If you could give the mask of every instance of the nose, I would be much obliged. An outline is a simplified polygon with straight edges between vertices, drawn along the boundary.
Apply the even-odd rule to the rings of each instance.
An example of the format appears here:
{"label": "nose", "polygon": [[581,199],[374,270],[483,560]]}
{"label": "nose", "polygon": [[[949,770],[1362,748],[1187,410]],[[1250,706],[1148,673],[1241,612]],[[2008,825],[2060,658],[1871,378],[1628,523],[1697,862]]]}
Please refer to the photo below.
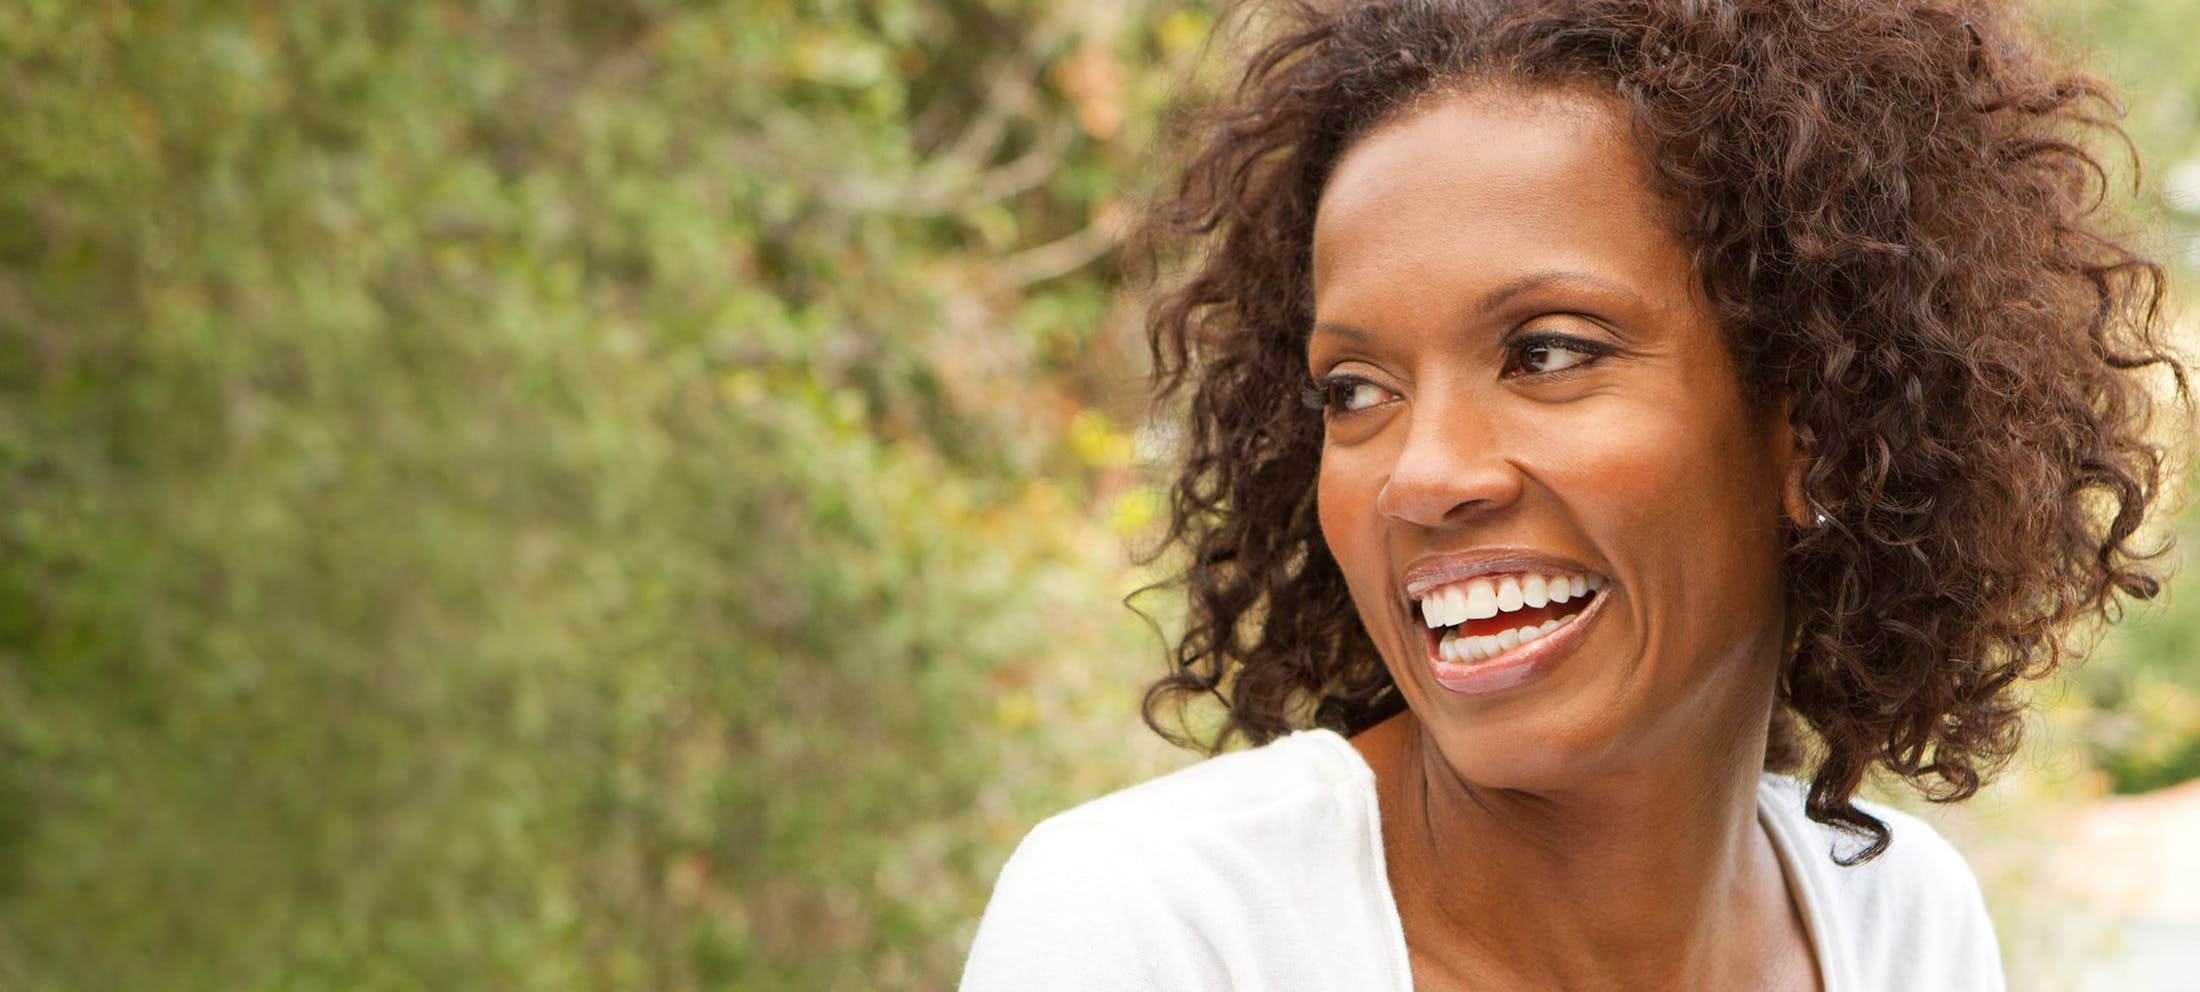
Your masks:
{"label": "nose", "polygon": [[1523,471],[1506,452],[1501,433],[1488,415],[1466,402],[1419,406],[1390,473],[1377,496],[1376,509],[1388,517],[1432,528],[1451,526],[1511,505],[1519,499],[1524,483]]}

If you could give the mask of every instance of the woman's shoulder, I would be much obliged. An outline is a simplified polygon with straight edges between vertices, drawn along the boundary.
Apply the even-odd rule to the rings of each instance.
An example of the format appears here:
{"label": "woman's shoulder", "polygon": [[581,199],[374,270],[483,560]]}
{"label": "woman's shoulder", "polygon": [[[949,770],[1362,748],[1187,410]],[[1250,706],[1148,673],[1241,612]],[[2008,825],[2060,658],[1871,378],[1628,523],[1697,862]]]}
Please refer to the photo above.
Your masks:
{"label": "woman's shoulder", "polygon": [[1383,872],[1372,775],[1347,742],[1331,732],[1294,734],[1258,748],[1214,758],[1057,814],[1033,828],[1004,866],[975,938],[964,978],[964,989],[1051,987],[1202,988],[1219,978],[1224,988],[1246,961],[1258,961],[1270,988],[1299,987],[1292,977],[1389,959],[1383,913],[1394,917]]}
{"label": "woman's shoulder", "polygon": [[[1881,856],[1847,868],[1852,881],[1883,885],[1917,886],[1931,889],[1977,887],[1965,859],[1957,849],[1926,822],[1909,813],[1881,803],[1856,798],[1853,805],[1887,825],[1891,840]],[[1760,781],[1759,810],[1771,827],[1791,834],[1794,840],[1813,849],[1818,859],[1840,868],[1835,859],[1851,856],[1866,847],[1867,838],[1808,819],[1804,809],[1808,786],[1785,775],[1767,774]]]}
{"label": "woman's shoulder", "polygon": [[1759,814],[1774,839],[1823,956],[1839,958],[1826,964],[1845,973],[1847,980],[1828,988],[1928,987],[1954,989],[2000,989],[2003,985],[1997,944],[1978,883],[1965,857],[1925,820],[1883,804],[1856,800],[1858,808],[1887,825],[1890,836],[1887,848],[1875,859],[1845,866],[1837,860],[1859,852],[1867,843],[1855,835],[1808,819],[1804,811],[1805,785],[1783,776],[1766,775],[1760,785]]}
{"label": "woman's shoulder", "polygon": [[1216,870],[1217,865],[1253,865],[1351,857],[1355,838],[1379,843],[1372,773],[1344,739],[1327,730],[1295,733],[1257,748],[1218,756],[1088,802],[1049,818],[1030,830],[1004,869],[1000,886],[1006,888],[1021,871],[1089,875],[1095,885],[1171,884]]}
{"label": "woman's shoulder", "polygon": [[1232,832],[1248,820],[1301,817],[1309,806],[1346,806],[1357,810],[1360,798],[1373,796],[1373,774],[1344,738],[1328,730],[1296,732],[1256,748],[1220,755],[1077,806],[1043,821],[1034,832],[1096,826],[1112,832],[1160,827],[1168,837],[1180,838],[1217,828]]}

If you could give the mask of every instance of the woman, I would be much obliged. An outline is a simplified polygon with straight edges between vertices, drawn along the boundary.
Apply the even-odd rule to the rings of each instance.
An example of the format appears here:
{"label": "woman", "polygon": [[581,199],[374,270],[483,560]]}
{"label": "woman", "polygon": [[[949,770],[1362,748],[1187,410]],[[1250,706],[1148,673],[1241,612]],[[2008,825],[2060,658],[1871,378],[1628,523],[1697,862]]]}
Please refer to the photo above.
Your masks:
{"label": "woman", "polygon": [[1147,711],[1206,694],[1226,702],[1222,735],[1259,745],[1078,808],[1036,828],[1004,871],[965,970],[965,989],[2000,988],[1997,948],[1975,883],[1960,857],[1921,822],[1854,797],[1875,766],[1944,801],[1967,798],[2016,744],[2021,681],[2053,670],[2076,623],[2158,590],[2137,530],[2154,504],[2162,453],[2145,438],[2150,374],[2184,385],[2156,337],[2161,272],[2106,233],[2085,132],[2105,130],[2101,85],[2051,66],[2006,12],[1983,4],[1875,0],[1392,0],[1286,12],[1152,227],[1162,245],[1198,249],[1196,272],[1156,308],[1151,332],[1165,385],[1191,387],[1186,462],[1175,490],[1173,537],[1188,550],[1191,624]]}

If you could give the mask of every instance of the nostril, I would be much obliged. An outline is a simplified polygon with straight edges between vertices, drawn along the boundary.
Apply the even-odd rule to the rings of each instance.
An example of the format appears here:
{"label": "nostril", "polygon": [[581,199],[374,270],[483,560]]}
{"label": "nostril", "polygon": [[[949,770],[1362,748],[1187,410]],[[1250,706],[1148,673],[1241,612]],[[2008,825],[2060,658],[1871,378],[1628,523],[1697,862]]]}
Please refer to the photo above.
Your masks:
{"label": "nostril", "polygon": [[1461,411],[1455,407],[1449,412],[1424,409],[1397,453],[1377,497],[1377,510],[1388,517],[1430,527],[1447,526],[1515,502],[1524,486],[1524,472],[1497,444],[1485,443],[1497,437],[1477,412]]}
{"label": "nostril", "polygon": [[1395,479],[1378,493],[1377,510],[1387,516],[1432,527],[1447,525],[1509,505],[1517,498],[1519,487],[1517,481],[1500,478],[1476,478],[1474,473],[1462,472],[1428,484],[1397,485]]}

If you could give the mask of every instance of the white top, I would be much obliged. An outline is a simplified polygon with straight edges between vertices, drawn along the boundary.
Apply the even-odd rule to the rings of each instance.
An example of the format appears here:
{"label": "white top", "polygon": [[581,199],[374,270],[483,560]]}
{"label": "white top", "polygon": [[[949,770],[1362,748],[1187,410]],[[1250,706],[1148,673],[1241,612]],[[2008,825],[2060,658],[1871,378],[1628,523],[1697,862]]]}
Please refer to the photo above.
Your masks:
{"label": "white top", "polygon": [[[1404,934],[1386,878],[1373,771],[1345,739],[1332,732],[1308,730],[1254,749],[1215,758],[1059,814],[1032,829],[1004,868],[978,930],[962,979],[963,992],[1027,992],[1034,989],[1109,990],[1411,990]],[[1846,869],[1829,859],[1833,844],[1852,851],[1860,842],[1805,818],[1802,786],[1790,778],[1766,775],[1759,788],[1758,809],[1808,926],[1826,992],[1876,992],[1889,989],[2000,990],[2005,986],[1995,938],[1975,880],[1959,853],[1914,817],[1874,804],[1857,804],[1892,828],[1892,845],[1876,860]]]}

